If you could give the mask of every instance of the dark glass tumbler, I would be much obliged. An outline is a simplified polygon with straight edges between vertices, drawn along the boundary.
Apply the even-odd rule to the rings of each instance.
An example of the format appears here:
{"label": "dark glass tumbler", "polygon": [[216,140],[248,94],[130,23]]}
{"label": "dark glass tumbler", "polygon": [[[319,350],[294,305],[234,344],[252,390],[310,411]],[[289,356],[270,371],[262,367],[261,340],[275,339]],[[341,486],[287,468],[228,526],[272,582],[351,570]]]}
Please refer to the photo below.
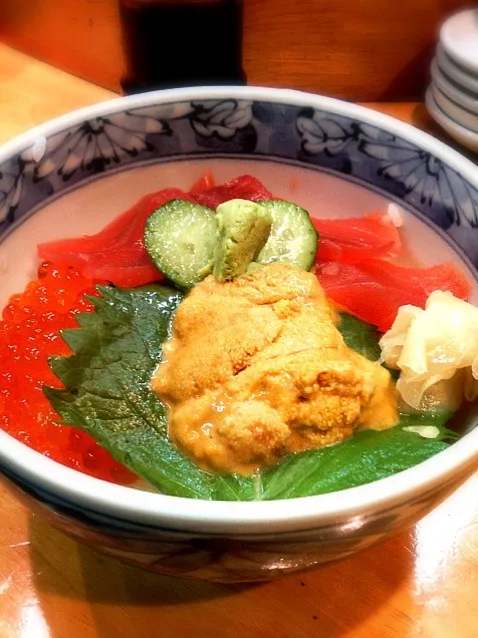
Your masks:
{"label": "dark glass tumbler", "polygon": [[157,89],[206,85],[244,85],[246,80],[242,65],[242,0],[119,0],[122,30],[126,62],[126,70],[121,82],[123,91],[128,94]]}

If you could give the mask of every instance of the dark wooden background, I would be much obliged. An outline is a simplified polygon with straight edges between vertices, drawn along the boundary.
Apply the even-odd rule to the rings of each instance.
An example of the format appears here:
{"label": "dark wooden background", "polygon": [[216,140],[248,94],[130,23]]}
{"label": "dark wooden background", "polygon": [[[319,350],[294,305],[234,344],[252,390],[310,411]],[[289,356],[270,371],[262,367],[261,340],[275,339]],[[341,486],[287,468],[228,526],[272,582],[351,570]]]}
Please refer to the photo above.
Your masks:
{"label": "dark wooden background", "polygon": [[[471,3],[455,0],[244,0],[244,67],[250,84],[298,88],[358,101],[395,100],[413,100],[422,99],[428,76],[428,70],[440,23],[445,16]],[[52,64],[110,89],[118,90],[123,64],[117,0],[0,0],[0,40]]]}

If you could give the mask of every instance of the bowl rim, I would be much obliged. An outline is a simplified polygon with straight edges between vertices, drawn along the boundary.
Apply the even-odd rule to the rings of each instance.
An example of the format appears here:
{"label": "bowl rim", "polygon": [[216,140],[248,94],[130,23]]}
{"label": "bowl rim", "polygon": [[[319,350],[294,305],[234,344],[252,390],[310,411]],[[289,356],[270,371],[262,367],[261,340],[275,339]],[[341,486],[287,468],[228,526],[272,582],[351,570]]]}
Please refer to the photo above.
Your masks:
{"label": "bowl rim", "polygon": [[457,104],[474,115],[478,114],[478,94],[474,95],[465,88],[461,88],[451,83],[453,80],[448,79],[445,72],[440,67],[436,57],[431,64],[430,70],[432,80],[441,91]]}
{"label": "bowl rim", "polygon": [[[152,493],[110,483],[80,473],[43,456],[4,432],[0,432],[0,463],[21,482],[36,486],[56,497],[94,514],[145,525],[155,528],[212,534],[265,534],[306,530],[340,522],[350,517],[371,518],[413,499],[418,499],[464,477],[478,461],[478,427],[451,447],[416,466],[395,475],[364,485],[333,493],[301,498],[254,502],[231,502],[198,500]],[[336,99],[294,90],[259,87],[189,87],[116,98],[74,111],[29,130],[0,147],[0,164],[32,145],[38,137],[48,136],[89,119],[140,107],[196,100],[234,99],[281,103],[327,111],[345,117],[358,118],[365,123],[401,137],[437,157],[460,174],[478,189],[478,167],[442,142],[406,123],[368,108]]]}
{"label": "bowl rim", "polygon": [[[440,28],[439,35],[439,39],[448,55],[460,65],[466,69],[468,73],[476,77],[478,74],[478,61],[469,58],[460,47],[460,43],[462,40],[462,34],[458,34],[455,30],[465,27],[465,32],[469,32],[478,33],[478,25],[474,25],[478,12],[477,6],[465,8],[464,10],[458,10],[447,18]],[[469,29],[473,23],[473,29]]]}
{"label": "bowl rim", "polygon": [[472,113],[463,107],[450,97],[439,87],[437,83],[431,82],[430,88],[436,103],[443,112],[452,120],[464,128],[468,129],[471,133],[478,134],[478,113],[476,114]]}
{"label": "bowl rim", "polygon": [[454,81],[465,89],[474,93],[478,93],[478,79],[468,74],[450,58],[440,43],[437,44],[435,59],[441,71],[450,77]]}
{"label": "bowl rim", "polygon": [[427,109],[432,117],[450,136],[454,137],[465,146],[474,152],[478,152],[478,134],[465,127],[457,122],[445,113],[440,107],[433,96],[432,88],[431,86],[426,90],[425,102]]}

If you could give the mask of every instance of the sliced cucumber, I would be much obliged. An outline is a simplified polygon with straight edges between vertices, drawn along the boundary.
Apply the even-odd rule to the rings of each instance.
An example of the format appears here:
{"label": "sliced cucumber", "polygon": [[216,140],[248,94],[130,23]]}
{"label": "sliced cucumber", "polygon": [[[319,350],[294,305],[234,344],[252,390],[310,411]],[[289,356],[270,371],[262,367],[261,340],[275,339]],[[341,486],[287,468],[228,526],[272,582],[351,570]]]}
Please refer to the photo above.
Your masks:
{"label": "sliced cucumber", "polygon": [[206,207],[182,200],[176,199],[168,202],[152,213],[146,221],[144,236],[145,248],[155,264],[164,275],[181,288],[191,288],[212,272],[214,260],[214,253],[218,232],[216,220],[214,211]]}
{"label": "sliced cucumber", "polygon": [[273,262],[280,262],[293,264],[305,270],[310,270],[314,262],[317,249],[318,234],[314,227],[306,210],[291,202],[280,200],[260,201],[261,206],[265,206],[271,214],[272,226],[269,238],[264,247],[259,254],[256,261],[261,264],[265,264]]}

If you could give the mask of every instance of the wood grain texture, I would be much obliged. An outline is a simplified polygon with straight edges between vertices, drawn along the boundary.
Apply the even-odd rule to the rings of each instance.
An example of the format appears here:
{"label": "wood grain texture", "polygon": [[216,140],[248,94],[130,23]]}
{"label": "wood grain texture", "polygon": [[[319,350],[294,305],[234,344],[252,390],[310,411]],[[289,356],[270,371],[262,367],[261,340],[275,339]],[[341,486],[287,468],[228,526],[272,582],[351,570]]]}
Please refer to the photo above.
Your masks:
{"label": "wood grain texture", "polygon": [[[403,0],[399,3],[386,0],[244,0],[244,65],[249,84],[297,88],[358,101],[375,100],[413,100],[422,99],[428,79],[428,70],[439,25],[446,15],[460,7],[470,5],[466,0]],[[36,57],[110,89],[119,90],[119,82],[124,66],[117,4],[117,0],[1,0],[0,5],[0,39]]]}
{"label": "wood grain texture", "polygon": [[478,475],[474,475],[461,489],[414,527],[380,545],[348,559],[265,584],[227,586],[162,577],[125,566],[65,537],[31,514],[0,486],[0,638],[7,638],[154,638],[173,635],[183,638],[235,638],[239,635],[255,638],[302,638],[312,636],[323,638],[412,638],[475,638],[478,621],[477,599],[478,595]]}
{"label": "wood grain texture", "polygon": [[0,44],[0,144],[29,128],[66,112],[116,96],[116,94],[63,72],[4,45]]}
{"label": "wood grain texture", "polygon": [[0,40],[53,65],[108,88],[118,89],[123,65],[118,10],[116,0],[0,0]]}
{"label": "wood grain texture", "polygon": [[[245,5],[244,56],[246,73],[253,84],[287,86],[355,100],[396,100],[417,99],[423,95],[439,23],[444,17],[444,3],[434,1],[420,2],[404,0],[398,3],[387,0],[364,0],[357,2],[346,0],[307,0],[300,2],[249,0]],[[450,2],[446,8],[457,6],[461,2]]]}
{"label": "wood grain texture", "polygon": [[[181,638],[309,638],[476,638],[478,623],[478,473],[457,492],[415,526],[380,545],[348,559],[266,584],[227,586],[167,578],[127,567],[67,538],[32,515],[0,483],[0,638],[155,638],[172,635]],[[0,119],[0,140],[6,140],[22,130],[65,111],[104,99],[112,94],[0,45],[1,112],[9,115]],[[388,114],[429,127],[423,108],[415,103],[368,105]]]}

